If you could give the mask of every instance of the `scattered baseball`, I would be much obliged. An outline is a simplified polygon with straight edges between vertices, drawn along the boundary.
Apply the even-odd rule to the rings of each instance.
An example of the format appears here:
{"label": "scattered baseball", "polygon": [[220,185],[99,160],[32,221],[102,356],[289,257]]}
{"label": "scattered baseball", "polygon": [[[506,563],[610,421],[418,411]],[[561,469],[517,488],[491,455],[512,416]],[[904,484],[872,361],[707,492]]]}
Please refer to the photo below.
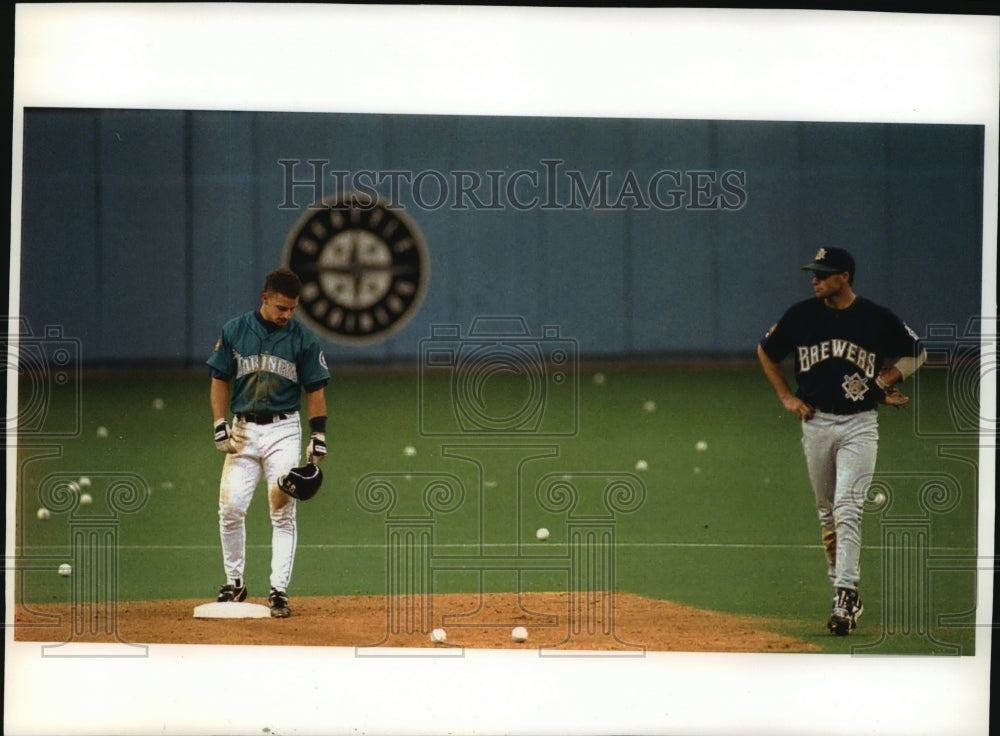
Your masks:
{"label": "scattered baseball", "polygon": [[436,628],[431,631],[430,636],[431,641],[435,643],[443,643],[446,641],[447,637],[446,631],[442,628]]}
{"label": "scattered baseball", "polygon": [[416,449],[412,446],[406,446],[403,451],[404,455],[411,457],[416,454]]}
{"label": "scattered baseball", "polygon": [[873,500],[875,504],[880,505],[884,504],[886,500],[886,496],[883,492],[879,491],[874,495]]}
{"label": "scattered baseball", "polygon": [[511,636],[512,640],[516,642],[523,642],[527,640],[528,636],[528,632],[526,628],[522,626],[518,626],[512,629]]}
{"label": "scattered baseball", "polygon": [[90,478],[86,476],[82,476],[79,480],[78,483],[81,488],[87,488],[91,486],[91,482]]}
{"label": "scattered baseball", "polygon": [[154,409],[158,410],[162,410],[164,407],[164,401],[160,398],[155,398],[152,403]]}
{"label": "scattered baseball", "polygon": [[708,448],[708,443],[703,440],[698,440],[695,445],[695,449],[700,452],[705,452]]}
{"label": "scattered baseball", "polygon": [[46,508],[42,507],[37,510],[37,518],[40,520],[48,520],[50,517],[50,511]]}
{"label": "scattered baseball", "polygon": [[77,494],[80,492],[81,488],[78,483],[74,481],[70,481],[67,485],[67,490],[72,493]]}
{"label": "scattered baseball", "polygon": [[606,379],[605,375],[601,372],[599,372],[594,374],[593,378],[593,382],[597,385],[603,385]]}
{"label": "scattered baseball", "polygon": [[654,412],[656,409],[656,404],[653,400],[649,400],[644,403],[644,410],[647,412]]}
{"label": "scattered baseball", "polygon": [[79,500],[80,504],[85,505],[90,505],[93,501],[92,496],[88,493],[81,493]]}
{"label": "scattered baseball", "polygon": [[99,426],[96,431],[97,437],[100,438],[107,438],[109,433],[107,428],[103,426]]}
{"label": "scattered baseball", "polygon": [[634,468],[638,471],[643,471],[647,470],[648,466],[647,461],[639,459],[636,464]]}
{"label": "scattered baseball", "polygon": [[539,528],[536,532],[536,539],[543,541],[549,539],[549,529],[542,527],[544,528]]}
{"label": "scattered baseball", "polygon": [[67,563],[62,563],[58,569],[58,573],[60,576],[67,577],[72,574],[72,567]]}

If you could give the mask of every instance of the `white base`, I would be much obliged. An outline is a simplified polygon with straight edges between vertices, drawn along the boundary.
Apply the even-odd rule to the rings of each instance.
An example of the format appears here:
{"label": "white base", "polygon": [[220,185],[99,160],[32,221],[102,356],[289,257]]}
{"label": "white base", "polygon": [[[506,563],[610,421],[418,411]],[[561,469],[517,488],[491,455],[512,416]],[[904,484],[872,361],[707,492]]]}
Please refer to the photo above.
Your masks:
{"label": "white base", "polygon": [[269,607],[259,604],[244,602],[211,602],[194,607],[194,617],[204,619],[232,619],[265,618],[271,617]]}

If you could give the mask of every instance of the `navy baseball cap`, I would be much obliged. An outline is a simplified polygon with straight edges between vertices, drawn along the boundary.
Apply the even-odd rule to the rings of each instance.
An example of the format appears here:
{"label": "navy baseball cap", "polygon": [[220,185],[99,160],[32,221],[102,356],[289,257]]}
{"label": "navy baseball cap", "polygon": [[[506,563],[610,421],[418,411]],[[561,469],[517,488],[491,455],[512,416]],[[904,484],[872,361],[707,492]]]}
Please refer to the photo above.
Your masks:
{"label": "navy baseball cap", "polygon": [[855,271],[855,262],[853,256],[844,249],[832,247],[825,247],[818,250],[812,262],[803,266],[801,270],[806,270],[830,273],[848,272],[853,278]]}

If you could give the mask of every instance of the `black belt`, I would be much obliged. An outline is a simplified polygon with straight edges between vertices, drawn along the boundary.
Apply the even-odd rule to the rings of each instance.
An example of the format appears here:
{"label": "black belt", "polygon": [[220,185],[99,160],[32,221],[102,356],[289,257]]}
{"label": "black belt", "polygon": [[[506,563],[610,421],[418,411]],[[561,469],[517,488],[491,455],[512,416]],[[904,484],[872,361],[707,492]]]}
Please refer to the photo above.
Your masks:
{"label": "black belt", "polygon": [[237,419],[256,424],[268,424],[288,418],[289,413],[276,412],[274,413],[240,413],[236,414]]}

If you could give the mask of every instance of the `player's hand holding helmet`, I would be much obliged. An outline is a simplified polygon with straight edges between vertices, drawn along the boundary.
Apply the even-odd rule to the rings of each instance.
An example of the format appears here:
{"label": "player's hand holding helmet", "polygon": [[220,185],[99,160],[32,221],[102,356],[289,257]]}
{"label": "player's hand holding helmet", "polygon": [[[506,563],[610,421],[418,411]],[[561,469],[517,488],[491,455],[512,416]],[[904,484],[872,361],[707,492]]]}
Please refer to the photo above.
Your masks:
{"label": "player's hand holding helmet", "polygon": [[216,448],[221,452],[228,454],[235,454],[238,450],[237,441],[225,418],[220,418],[215,421],[214,428],[214,439]]}

